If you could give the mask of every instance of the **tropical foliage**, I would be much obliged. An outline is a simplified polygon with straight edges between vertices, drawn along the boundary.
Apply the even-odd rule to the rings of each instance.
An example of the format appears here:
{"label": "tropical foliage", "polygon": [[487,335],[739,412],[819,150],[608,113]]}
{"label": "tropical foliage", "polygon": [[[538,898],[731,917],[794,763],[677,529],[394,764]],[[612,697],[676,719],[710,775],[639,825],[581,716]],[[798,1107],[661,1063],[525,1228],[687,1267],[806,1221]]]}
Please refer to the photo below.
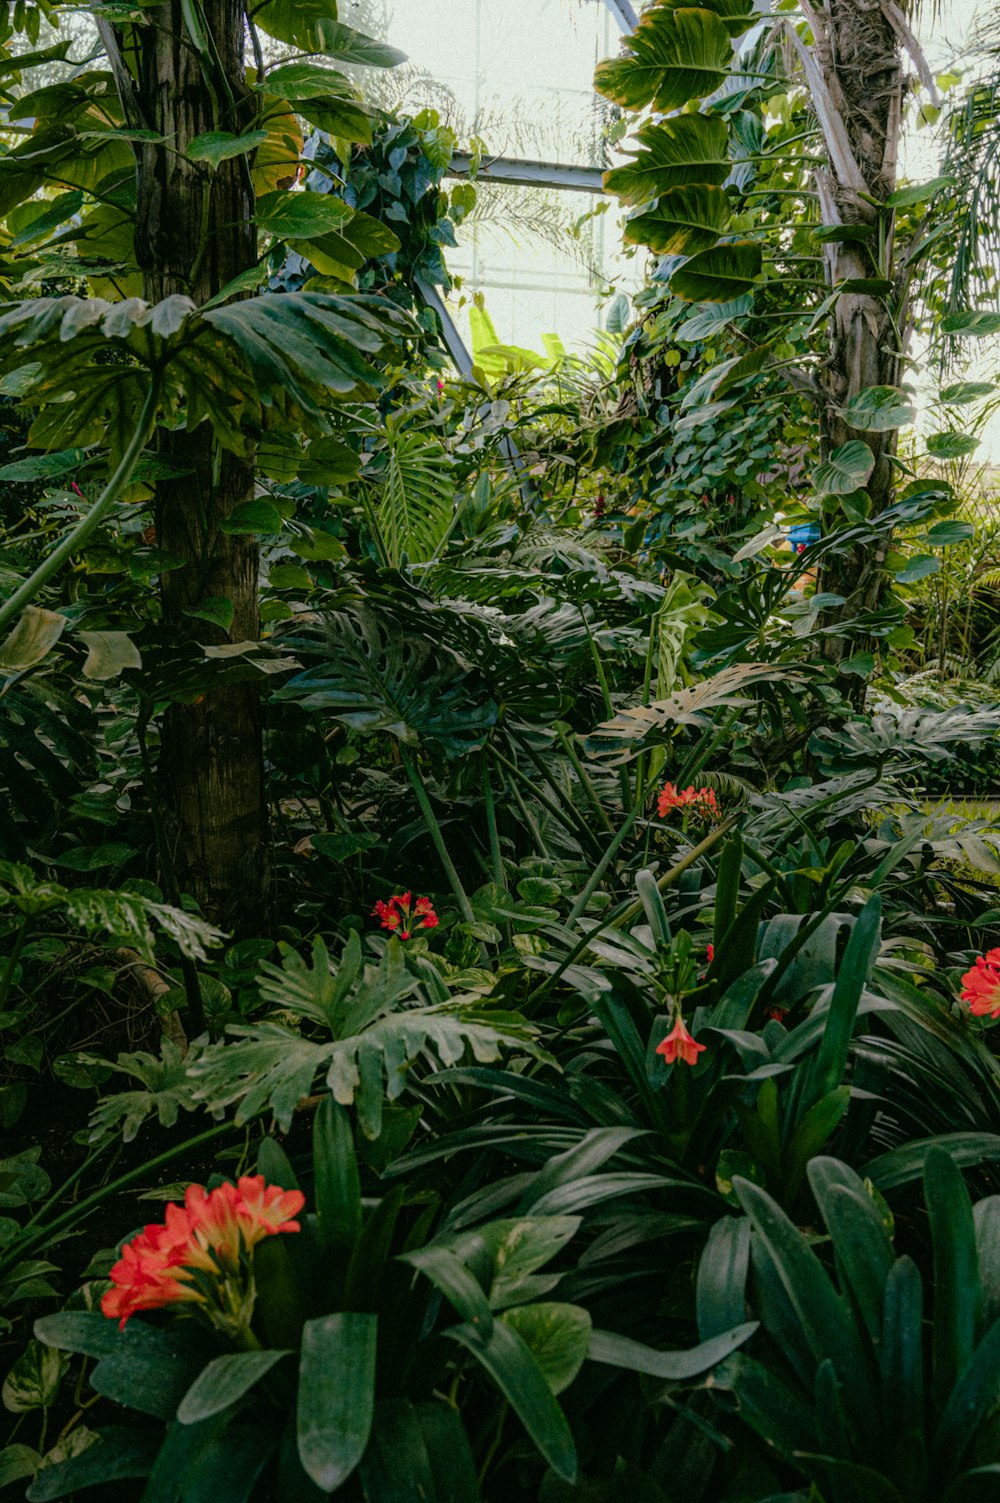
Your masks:
{"label": "tropical foliage", "polygon": [[117,6],[67,7],[0,6],[0,515],[0,1333],[5,1351],[0,1487],[15,1496],[163,1503],[281,1503],[333,1496],[365,1503],[959,1503],[992,1497],[1000,1470],[1000,823],[997,816],[998,533],[990,474],[972,459],[996,389],[980,372],[944,371],[931,432],[899,441],[915,414],[905,328],[912,315],[955,340],[994,327],[964,296],[991,283],[988,192],[962,178],[963,160],[991,161],[982,86],[950,115],[946,170],[930,184],[896,181],[906,53],[931,92],[906,16],[894,5],[760,13],[742,0],[653,4],[595,82],[636,133],[605,185],[630,210],[625,239],[653,253],[632,321],[582,354],[536,357],[495,340],[484,311],[471,372],[450,366],[433,294],[476,189],[446,177],[456,139],[434,114],[398,119],[372,107],[347,70],[394,67],[401,54],[338,20],[331,0]]}

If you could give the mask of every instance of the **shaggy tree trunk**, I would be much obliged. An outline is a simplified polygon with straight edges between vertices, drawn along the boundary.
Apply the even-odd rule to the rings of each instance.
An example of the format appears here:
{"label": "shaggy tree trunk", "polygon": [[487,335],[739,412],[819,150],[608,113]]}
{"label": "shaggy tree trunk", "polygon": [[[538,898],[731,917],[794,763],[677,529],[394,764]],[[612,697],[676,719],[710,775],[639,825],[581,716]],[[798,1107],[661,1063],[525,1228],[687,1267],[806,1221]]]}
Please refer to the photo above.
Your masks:
{"label": "shaggy tree trunk", "polygon": [[[206,29],[194,40],[185,27],[180,0],[169,0],[142,12],[149,23],[135,28],[139,51],[133,97],[125,100],[126,116],[166,137],[170,147],[144,143],[139,155],[136,251],[150,302],[181,292],[201,304],[256,261],[256,236],[252,220],[253,192],[247,155],[212,166],[187,161],[183,150],[194,137],[213,130],[239,133],[253,113],[244,79],[244,8],[233,0],[201,0],[195,12]],[[208,917],[239,934],[260,932],[265,917],[267,889],[267,816],[263,773],[259,695],[251,684],[213,690],[194,705],[171,705],[164,716],[160,756],[160,797],[180,888],[195,895]],[[161,431],[161,450],[182,473],[156,484],[157,545],[184,562],[160,577],[164,627],[173,641],[255,641],[258,635],[258,548],[252,536],[228,534],[220,526],[235,508],[254,497],[253,461],[222,450],[205,422],[194,433]],[[228,633],[190,613],[215,596],[233,602],[233,621]]]}
{"label": "shaggy tree trunk", "polygon": [[[855,431],[843,417],[843,405],[871,386],[898,386],[907,318],[904,278],[897,276],[894,258],[892,210],[882,207],[895,188],[904,84],[899,35],[890,20],[893,0],[830,0],[827,8],[806,11],[815,35],[813,54],[823,87],[811,89],[827,143],[829,168],[816,174],[824,224],[867,225],[875,231],[864,243],[840,242],[825,247],[829,284],[879,277],[894,283],[895,320],[884,298],[855,291],[841,295],[833,309],[831,348],[820,377],[825,399],[821,439],[824,460],[837,446],[858,438],[870,447],[876,461],[867,488],[872,519],[885,510],[893,499],[896,432]],[[862,620],[880,606],[888,540],[877,546],[860,546],[827,560],[822,569],[822,588],[847,597],[847,604],[829,619]],[[825,656],[839,663],[858,643],[836,633],[822,638]]]}

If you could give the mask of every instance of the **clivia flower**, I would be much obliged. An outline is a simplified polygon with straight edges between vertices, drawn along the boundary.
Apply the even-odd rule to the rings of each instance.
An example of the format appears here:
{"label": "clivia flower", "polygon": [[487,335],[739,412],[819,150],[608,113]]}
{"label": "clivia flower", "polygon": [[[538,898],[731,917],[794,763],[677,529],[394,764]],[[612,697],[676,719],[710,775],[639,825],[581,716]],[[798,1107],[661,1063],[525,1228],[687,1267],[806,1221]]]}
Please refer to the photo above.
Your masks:
{"label": "clivia flower", "polygon": [[196,1183],[187,1188],[184,1205],[167,1204],[164,1223],[150,1225],[121,1249],[121,1258],[110,1271],[112,1286],[101,1298],[102,1313],[118,1321],[121,1329],[136,1312],[184,1302],[199,1305],[211,1323],[231,1336],[248,1332],[255,1296],[252,1265],[252,1249],[267,1236],[301,1230],[294,1218],[305,1203],[300,1191],[265,1185],[263,1175],[241,1177],[235,1186],[228,1182],[209,1192]]}
{"label": "clivia flower", "polygon": [[657,810],[659,818],[664,818],[671,809],[678,808],[688,810],[701,818],[716,820],[719,816],[719,810],[714,791],[706,787],[695,789],[693,785],[680,792],[673,783],[668,781],[664,785],[658,797]]}
{"label": "clivia flower", "polygon": [[382,900],[377,901],[372,913],[381,919],[381,927],[405,941],[409,939],[414,929],[430,929],[438,926],[439,921],[429,897],[419,897],[411,909],[412,892],[394,895],[387,902]]}
{"label": "clivia flower", "polygon": [[697,1043],[686,1027],[682,1016],[678,1012],[673,1029],[658,1045],[655,1052],[663,1056],[667,1064],[673,1064],[679,1059],[692,1067],[697,1061],[697,1055],[705,1049],[705,1045]]}
{"label": "clivia flower", "polygon": [[962,976],[961,1000],[969,1004],[970,1012],[975,1016],[990,1016],[995,1019],[1000,1015],[1000,948],[994,948],[976,959],[974,966]]}

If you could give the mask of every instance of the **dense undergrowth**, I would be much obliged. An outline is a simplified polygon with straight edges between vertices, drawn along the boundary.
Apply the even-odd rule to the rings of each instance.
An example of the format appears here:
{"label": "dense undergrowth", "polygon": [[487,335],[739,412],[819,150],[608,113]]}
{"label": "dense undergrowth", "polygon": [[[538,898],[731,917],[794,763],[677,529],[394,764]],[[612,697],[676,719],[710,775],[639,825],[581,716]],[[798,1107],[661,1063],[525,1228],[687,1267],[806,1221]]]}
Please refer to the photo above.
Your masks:
{"label": "dense undergrowth", "polygon": [[[9,1431],[0,1470],[8,1495],[150,1503],[280,1503],[332,1496],[369,1503],[974,1503],[994,1496],[1000,1471],[1000,1095],[1000,845],[993,503],[939,442],[895,462],[894,505],[874,513],[858,437],[823,459],[816,410],[780,369],[819,356],[814,307],[766,341],[783,293],[773,277],[738,305],[679,297],[661,260],[626,334],[604,337],[590,360],[497,348],[465,379],[451,373],[414,279],[447,280],[441,256],[473,195],[441,187],[454,141],[437,119],[371,121],[346,79],[326,98],[308,68],[267,58],[296,111],[262,104],[271,136],[313,126],[302,187],[279,186],[260,141],[252,144],[262,258],[241,301],[94,301],[110,270],[49,242],[99,184],[126,190],[82,170],[57,131],[44,145],[79,201],[54,207],[10,148],[5,207],[0,582],[12,628],[0,650],[0,1309]],[[260,715],[267,863],[263,891],[238,864],[226,874],[237,922],[221,925],[183,842],[166,752],[180,716],[201,714],[212,757],[247,686]],[[162,578],[194,566],[162,547],[162,489],[181,479],[185,425],[213,434],[213,460],[256,447],[255,489],[217,529],[259,545],[260,637],[233,633],[234,601],[202,584],[178,618]],[[759,125],[796,141],[808,109],[776,77],[698,121],[735,118],[745,147]],[[394,61],[348,28],[299,38],[296,8],[271,0],[270,38],[350,61]],[[827,587],[858,549],[882,550],[886,575],[872,610]],[[85,74],[34,109],[114,114],[107,77]],[[730,144],[734,212],[781,173]],[[115,269],[136,274],[122,225],[86,201]],[[990,398],[989,383],[951,383],[945,422]],[[252,150],[232,134],[199,147],[214,171]],[[822,537],[789,551],[782,531],[820,515]],[[226,789],[204,787],[206,823]],[[739,368],[748,341],[769,356]]]}

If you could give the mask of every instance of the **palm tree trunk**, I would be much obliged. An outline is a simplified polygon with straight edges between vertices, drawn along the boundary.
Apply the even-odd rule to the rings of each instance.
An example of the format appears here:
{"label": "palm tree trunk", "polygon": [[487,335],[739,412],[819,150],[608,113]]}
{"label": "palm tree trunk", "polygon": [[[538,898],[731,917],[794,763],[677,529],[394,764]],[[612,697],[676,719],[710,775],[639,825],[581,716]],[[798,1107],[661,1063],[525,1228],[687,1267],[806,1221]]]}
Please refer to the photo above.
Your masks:
{"label": "palm tree trunk", "polygon": [[[126,102],[126,114],[165,137],[169,145],[143,144],[139,151],[136,251],[150,302],[181,292],[201,304],[256,261],[249,159],[243,155],[213,167],[188,161],[183,150],[194,137],[209,131],[239,132],[253,115],[244,76],[244,8],[233,0],[166,0],[144,11],[148,24],[134,28],[138,52],[133,98]],[[194,895],[210,918],[238,934],[262,932],[267,900],[267,823],[258,692],[251,684],[214,690],[194,704],[171,704],[164,715],[159,763],[162,805],[180,888]],[[160,446],[178,473],[156,485],[157,545],[184,562],[161,576],[162,623],[170,641],[212,643],[258,639],[258,547],[253,537],[223,532],[222,523],[254,494],[253,460],[222,450],[205,422],[193,432],[162,430]],[[233,619],[228,632],[191,614],[213,597],[232,601]]]}
{"label": "palm tree trunk", "polygon": [[[893,211],[882,206],[895,187],[905,79],[902,66],[900,37],[890,18],[893,0],[832,0],[818,12],[805,8],[814,32],[813,55],[824,87],[812,91],[827,144],[829,167],[816,173],[824,224],[865,225],[873,232],[863,243],[848,241],[826,245],[826,267],[829,286],[879,278],[893,283],[893,292],[884,297],[851,290],[840,295],[833,309],[830,351],[819,377],[825,400],[821,432],[822,458],[849,440],[860,439],[871,448],[875,462],[867,488],[870,517],[876,518],[893,502],[896,432],[855,431],[842,414],[845,404],[871,386],[898,386],[909,319],[906,274],[895,266]],[[885,584],[884,566],[889,544],[887,540],[876,546],[857,546],[823,564],[821,587],[847,598],[833,619],[855,620],[877,610]],[[853,649],[851,640],[837,633],[822,638],[827,659],[838,663]]]}

